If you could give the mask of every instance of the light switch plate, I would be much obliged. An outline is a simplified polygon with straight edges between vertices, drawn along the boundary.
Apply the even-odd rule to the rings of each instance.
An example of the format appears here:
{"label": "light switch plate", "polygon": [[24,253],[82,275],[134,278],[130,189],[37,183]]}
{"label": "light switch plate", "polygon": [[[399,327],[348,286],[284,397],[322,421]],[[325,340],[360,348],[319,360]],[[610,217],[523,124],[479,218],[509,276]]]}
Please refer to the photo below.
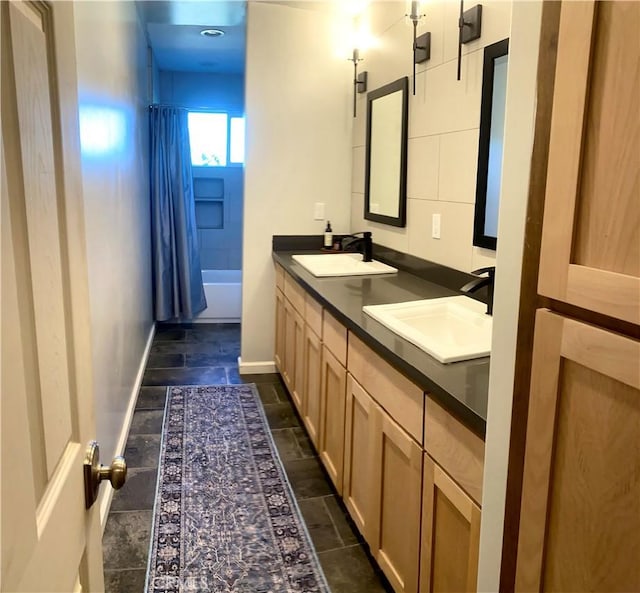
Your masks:
{"label": "light switch plate", "polygon": [[432,214],[432,238],[437,239],[441,238],[441,214]]}
{"label": "light switch plate", "polygon": [[325,218],[325,203],[317,202],[314,205],[314,220],[324,220]]}

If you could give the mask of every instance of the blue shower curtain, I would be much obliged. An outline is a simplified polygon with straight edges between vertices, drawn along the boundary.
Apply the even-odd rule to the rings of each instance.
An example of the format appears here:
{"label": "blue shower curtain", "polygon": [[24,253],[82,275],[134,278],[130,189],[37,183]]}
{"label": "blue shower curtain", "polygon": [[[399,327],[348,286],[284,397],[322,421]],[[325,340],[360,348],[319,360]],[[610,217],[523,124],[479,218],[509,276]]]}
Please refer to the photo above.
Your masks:
{"label": "blue shower curtain", "polygon": [[207,307],[203,286],[198,244],[187,119],[187,110],[165,106],[150,106],[151,163],[151,200],[154,312],[156,321],[165,321],[173,319],[191,319]]}

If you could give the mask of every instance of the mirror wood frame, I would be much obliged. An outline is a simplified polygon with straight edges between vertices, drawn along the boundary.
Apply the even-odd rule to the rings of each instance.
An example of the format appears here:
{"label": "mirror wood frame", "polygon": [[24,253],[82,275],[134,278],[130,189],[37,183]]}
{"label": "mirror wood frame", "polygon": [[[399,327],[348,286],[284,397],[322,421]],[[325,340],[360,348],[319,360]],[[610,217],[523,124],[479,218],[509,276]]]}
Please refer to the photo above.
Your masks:
{"label": "mirror wood frame", "polygon": [[[407,161],[408,113],[408,77],[404,77],[368,93],[367,98],[366,156],[365,187],[364,219],[398,227],[406,227],[406,195]],[[398,202],[397,215],[393,216],[371,211],[370,206],[371,189],[372,125],[373,104],[378,99],[388,96],[394,93],[401,93],[401,108],[398,114],[400,129],[400,154],[399,169],[397,173],[398,179]]]}
{"label": "mirror wood frame", "polygon": [[508,55],[509,40],[508,38],[485,47],[484,52],[482,92],[478,158],[475,207],[473,241],[474,246],[490,249],[495,251],[497,247],[497,237],[486,234],[487,200],[487,193],[489,166],[491,131],[493,108],[494,81],[495,63],[498,58]]}

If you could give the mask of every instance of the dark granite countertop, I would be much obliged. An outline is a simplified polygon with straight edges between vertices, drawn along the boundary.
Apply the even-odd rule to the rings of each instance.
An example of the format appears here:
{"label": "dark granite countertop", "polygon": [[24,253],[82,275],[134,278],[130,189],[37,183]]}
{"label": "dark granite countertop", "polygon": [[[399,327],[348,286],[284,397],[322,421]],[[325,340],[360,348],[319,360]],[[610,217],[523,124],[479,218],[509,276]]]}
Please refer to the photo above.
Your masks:
{"label": "dark granite countertop", "polygon": [[[460,294],[457,290],[426,279],[433,276],[440,282],[450,272],[446,283],[462,287],[465,279],[471,276],[427,262],[419,275],[402,270],[400,261],[383,248],[374,249],[374,257],[399,268],[399,273],[390,275],[316,278],[291,259],[291,255],[303,253],[320,253],[320,249],[309,249],[307,244],[299,242],[300,248],[293,248],[291,243],[274,240],[273,258],[336,318],[386,360],[432,396],[481,437],[485,436],[489,370],[489,357],[447,364],[443,364],[362,312],[362,306],[435,298]],[[413,263],[423,261],[411,258]]]}

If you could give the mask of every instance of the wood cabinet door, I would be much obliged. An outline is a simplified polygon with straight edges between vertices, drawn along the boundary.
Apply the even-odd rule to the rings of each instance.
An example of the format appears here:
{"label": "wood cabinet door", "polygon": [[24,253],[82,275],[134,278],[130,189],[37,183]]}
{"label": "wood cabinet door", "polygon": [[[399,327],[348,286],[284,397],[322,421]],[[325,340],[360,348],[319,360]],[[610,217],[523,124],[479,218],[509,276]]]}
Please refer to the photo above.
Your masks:
{"label": "wood cabinet door", "polygon": [[373,459],[372,482],[374,486],[372,494],[372,517],[369,541],[371,552],[397,593],[415,593],[418,587],[421,491],[422,481],[422,448],[379,407],[373,417],[375,436],[374,446],[372,451]]}
{"label": "wood cabinet door", "polygon": [[371,397],[349,373],[347,379],[346,404],[344,468],[343,491],[343,500],[360,532],[369,543],[371,540],[372,494],[374,490],[373,477],[373,458],[371,454],[375,447],[376,427],[375,417],[379,412],[379,408]]}
{"label": "wood cabinet door", "polygon": [[295,324],[294,322],[295,310],[288,300],[283,298],[284,325],[283,358],[281,375],[287,388],[291,391],[293,370],[295,367],[295,349],[294,345],[295,335]]}
{"label": "wood cabinet door", "polygon": [[285,298],[284,303],[285,330],[284,351],[284,362],[282,375],[285,383],[299,412],[301,412],[302,408],[301,390],[303,378],[303,366],[302,353],[304,333],[304,322],[302,317],[294,307],[289,300]]}
{"label": "wood cabinet door", "polygon": [[636,324],[640,323],[640,178],[639,171],[640,137],[640,44],[637,39],[640,28],[640,2],[620,2],[566,1],[562,4],[560,21],[540,263],[539,288],[540,294]]}
{"label": "wood cabinet door", "polygon": [[295,327],[294,331],[295,339],[294,371],[293,372],[291,396],[301,417],[304,415],[306,405],[304,385],[305,365],[304,351],[305,333],[305,325],[303,316],[296,310],[293,318]]}
{"label": "wood cabinet door", "polygon": [[424,453],[424,478],[422,508],[422,536],[420,593],[472,592],[477,590],[478,559],[481,511],[473,501],[428,455]]}
{"label": "wood cabinet door", "polygon": [[283,293],[276,287],[276,309],[275,313],[276,318],[275,333],[275,347],[274,358],[277,369],[284,375],[284,366],[283,366],[285,354],[284,343],[285,345],[285,320],[284,297]]}
{"label": "wood cabinet door", "polygon": [[529,411],[516,576],[516,591],[640,591],[640,341],[540,309],[536,316]]}
{"label": "wood cabinet door", "polygon": [[323,344],[321,383],[321,412],[319,446],[319,455],[338,493],[342,495],[343,460],[344,450],[345,405],[346,383],[346,370],[327,348]]}
{"label": "wood cabinet door", "polygon": [[320,339],[310,327],[306,324],[303,352],[304,368],[303,399],[305,403],[302,418],[310,438],[314,446],[318,447],[321,406],[322,366],[322,343]]}

